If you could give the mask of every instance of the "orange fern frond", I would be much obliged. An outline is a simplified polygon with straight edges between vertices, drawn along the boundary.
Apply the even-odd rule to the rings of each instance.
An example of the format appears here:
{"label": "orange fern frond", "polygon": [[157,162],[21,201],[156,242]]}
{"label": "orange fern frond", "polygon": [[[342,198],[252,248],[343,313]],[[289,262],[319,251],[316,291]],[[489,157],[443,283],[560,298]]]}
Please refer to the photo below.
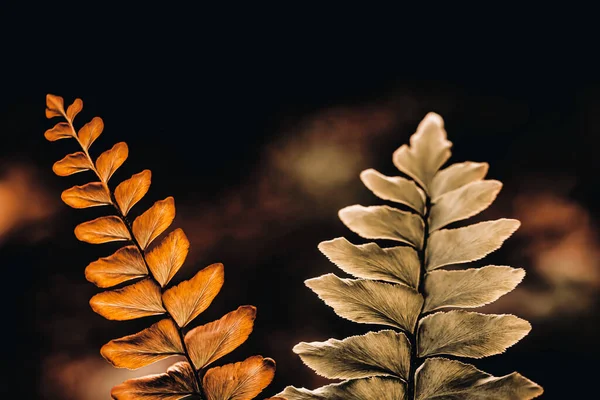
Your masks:
{"label": "orange fern frond", "polygon": [[171,226],[176,212],[173,196],[159,201],[132,221],[127,218],[130,211],[148,192],[151,182],[151,171],[145,170],[120,183],[111,191],[109,180],[128,158],[129,150],[126,143],[121,142],[100,154],[94,162],[89,152],[91,145],[103,133],[104,125],[102,118],[95,117],[77,131],[73,123],[76,116],[83,108],[83,102],[77,98],[65,111],[63,97],[48,94],[46,98],[46,118],[61,117],[65,119],[44,133],[47,140],[75,139],[81,149],[54,163],[53,170],[60,177],[91,170],[98,180],[65,190],[60,197],[66,204],[77,209],[100,206],[112,206],[113,214],[79,224],[75,229],[75,235],[81,241],[94,244],[122,241],[127,243],[113,254],[90,263],[85,270],[86,279],[101,288],[109,288],[125,283],[134,282],[118,289],[108,290],[91,297],[90,304],[95,312],[110,320],[129,320],[148,316],[163,315],[163,319],[140,332],[111,341],[102,347],[101,355],[117,368],[137,369],[171,356],[183,356],[187,360],[173,364],[164,374],[131,379],[113,388],[111,396],[119,400],[141,399],[154,400],[200,399],[207,400],[249,400],[258,395],[274,379],[275,363],[272,359],[254,356],[240,362],[207,369],[210,364],[232,351],[246,341],[253,328],[256,311],[254,306],[242,306],[216,321],[190,329],[189,324],[210,305],[224,283],[224,269],[222,264],[213,264],[201,270],[192,278],[172,287],[167,287],[186,259],[190,243],[182,229],[176,229],[169,233],[157,244],[153,242]]}

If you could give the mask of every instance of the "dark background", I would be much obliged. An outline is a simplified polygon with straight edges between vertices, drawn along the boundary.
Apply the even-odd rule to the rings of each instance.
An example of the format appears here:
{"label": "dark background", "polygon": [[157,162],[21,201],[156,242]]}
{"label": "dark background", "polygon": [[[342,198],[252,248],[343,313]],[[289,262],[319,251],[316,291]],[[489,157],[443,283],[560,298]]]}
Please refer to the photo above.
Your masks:
{"label": "dark background", "polygon": [[597,121],[600,90],[591,66],[575,48],[558,50],[556,40],[536,41],[538,30],[530,36],[498,37],[460,50],[444,35],[414,47],[415,41],[393,29],[380,36],[367,36],[364,23],[319,35],[306,20],[281,33],[286,20],[271,28],[257,21],[217,23],[208,14],[196,21],[182,9],[164,16],[159,8],[150,15],[120,9],[114,22],[103,18],[110,10],[72,17],[48,4],[30,16],[26,6],[3,6],[3,78],[0,99],[0,264],[4,273],[3,297],[6,361],[4,390],[21,398],[97,400],[109,398],[110,387],[130,377],[163,371],[169,363],[134,372],[115,370],[99,356],[99,348],[109,340],[147,328],[149,321],[109,322],[92,312],[87,300],[98,291],[83,275],[85,265],[117,248],[111,245],[93,246],[77,241],[72,230],[79,223],[104,213],[103,209],[73,210],[60,202],[60,191],[92,179],[84,173],[63,179],[52,174],[51,164],[76,148],[72,142],[47,143],[42,134],[54,124],[44,117],[46,92],[63,96],[69,105],[77,96],[85,101],[78,126],[97,115],[104,119],[105,131],[91,149],[95,156],[118,141],[128,142],[130,158],[112,179],[113,185],[147,167],[154,173],[150,193],[134,210],[135,215],[166,195],[175,196],[178,213],[173,227],[183,227],[192,243],[190,256],[175,281],[191,277],[200,267],[223,261],[227,278],[220,294],[195,324],[211,321],[245,303],[259,307],[254,332],[246,343],[222,361],[233,362],[257,353],[277,360],[276,378],[259,398],[275,394],[289,384],[314,388],[327,382],[311,372],[290,349],[300,341],[338,339],[380,328],[352,323],[337,317],[302,281],[331,271],[343,275],[318,252],[317,243],[342,235],[356,243],[365,243],[337,220],[337,210],[350,204],[382,204],[359,182],[359,171],[371,167],[393,175],[392,152],[406,141],[429,110],[443,115],[453,148],[452,162],[468,160],[490,162],[489,177],[505,183],[499,199],[476,220],[513,216],[524,224],[503,248],[479,263],[521,266],[528,274],[518,289],[483,311],[516,314],[532,321],[533,332],[504,354],[473,362],[480,368],[499,377],[515,370],[545,387],[544,399],[588,398],[599,354],[598,291],[600,285],[598,152],[600,125]]}

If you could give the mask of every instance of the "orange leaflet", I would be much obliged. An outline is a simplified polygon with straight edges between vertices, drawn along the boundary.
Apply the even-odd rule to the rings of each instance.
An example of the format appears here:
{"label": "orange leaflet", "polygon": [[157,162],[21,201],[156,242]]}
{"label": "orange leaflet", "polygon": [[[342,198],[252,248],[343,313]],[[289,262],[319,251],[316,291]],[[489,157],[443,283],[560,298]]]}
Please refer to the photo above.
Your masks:
{"label": "orange leaflet", "polygon": [[106,291],[93,296],[90,301],[90,305],[95,312],[110,320],[128,320],[153,315],[159,315],[165,312],[161,302],[160,289],[151,279],[146,279],[123,288],[112,291]]}
{"label": "orange leaflet", "polygon": [[132,229],[135,237],[143,250],[152,242],[152,241],[169,227],[175,216],[175,212],[174,197],[168,197],[165,199],[154,203],[154,205],[134,220]]}
{"label": "orange leaflet", "polygon": [[224,282],[224,269],[222,264],[218,263],[209,266],[200,271],[190,280],[184,281],[164,292],[163,297],[163,301],[166,308],[180,327],[184,327],[209,306],[214,298],[220,290]]}
{"label": "orange leaflet", "polygon": [[77,152],[68,155],[59,161],[55,162],[52,168],[55,174],[59,176],[67,176],[92,169],[92,166],[87,156],[82,152]]}
{"label": "orange leaflet", "polygon": [[67,109],[66,114],[67,119],[72,122],[76,116],[83,108],[83,103],[81,99],[77,98]]}
{"label": "orange leaflet", "polygon": [[65,122],[60,122],[52,128],[47,130],[44,134],[45,138],[50,141],[54,141],[67,138],[73,138],[73,132],[69,124]]}
{"label": "orange leaflet", "polygon": [[131,239],[129,232],[121,219],[114,216],[106,216],[79,224],[75,229],[75,236],[81,241],[93,244],[98,244],[110,242],[127,240]]}
{"label": "orange leaflet", "polygon": [[177,328],[171,319],[164,319],[138,333],[113,340],[102,347],[101,352],[102,356],[116,367],[132,369],[137,369],[174,355],[183,355],[184,352]]}
{"label": "orange leaflet", "polygon": [[116,144],[110,149],[102,153],[96,160],[96,168],[101,179],[105,183],[107,183],[116,170],[124,163],[128,156],[128,146],[124,141]]}
{"label": "orange leaflet", "polygon": [[68,205],[74,208],[83,208],[108,205],[112,203],[110,196],[110,194],[105,186],[100,182],[94,182],[79,186],[75,186],[64,191],[61,196],[62,200]]}
{"label": "orange leaflet", "polygon": [[103,120],[99,117],[94,117],[91,121],[86,124],[80,129],[78,133],[78,137],[82,147],[86,150],[90,148],[91,144],[99,137],[103,130],[104,126]]}
{"label": "orange leaflet", "polygon": [[229,353],[246,341],[253,329],[253,326],[256,315],[256,308],[252,306],[241,306],[238,309],[227,314],[218,320],[192,329],[185,337],[185,342],[195,367],[199,369],[206,367],[207,365]]}
{"label": "orange leaflet", "polygon": [[145,170],[120,183],[115,190],[115,198],[123,215],[127,215],[130,210],[137,202],[143,198],[148,191],[151,183],[151,170]]}
{"label": "orange leaflet", "polygon": [[148,272],[143,259],[136,247],[131,245],[120,249],[110,256],[101,258],[89,264],[85,270],[86,279],[100,287],[105,288],[113,286],[129,280],[141,277],[146,276]]}
{"label": "orange leaflet", "polygon": [[187,256],[190,244],[183,230],[178,228],[167,235],[158,245],[154,247],[147,253],[146,258],[149,267],[156,280],[164,287],[172,278],[182,266]]}
{"label": "orange leaflet", "polygon": [[114,387],[111,392],[111,396],[117,400],[137,400],[141,399],[156,400],[179,400],[199,392],[199,390],[195,376],[195,372],[187,362],[179,362],[170,367],[166,373],[154,375],[128,380],[119,385]]}
{"label": "orange leaflet", "polygon": [[204,390],[209,400],[248,400],[253,398],[259,394],[273,379],[275,371],[275,363],[272,359],[259,356],[252,356],[244,361],[226,365],[208,370],[203,380],[203,384]]}

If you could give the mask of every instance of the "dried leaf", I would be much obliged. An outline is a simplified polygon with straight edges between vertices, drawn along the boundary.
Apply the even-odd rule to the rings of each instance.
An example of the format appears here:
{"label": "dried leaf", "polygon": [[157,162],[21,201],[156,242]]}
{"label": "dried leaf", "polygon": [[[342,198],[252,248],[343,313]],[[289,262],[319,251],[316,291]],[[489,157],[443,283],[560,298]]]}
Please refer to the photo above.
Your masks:
{"label": "dried leaf", "polygon": [[328,306],[332,307],[339,316],[359,323],[388,325],[408,331],[413,332],[424,299],[418,292],[403,285],[397,285],[367,280],[341,279],[333,274],[327,274],[319,277],[306,280],[305,284],[317,294]]}
{"label": "dried leaf", "polygon": [[98,244],[116,241],[122,241],[131,239],[129,232],[127,228],[121,219],[115,216],[105,216],[79,224],[75,229],[75,236],[81,241],[93,244]]}
{"label": "dried leaf", "polygon": [[209,369],[203,379],[203,386],[208,400],[248,400],[252,399],[256,396],[272,381],[275,371],[275,363],[272,359],[259,356],[253,356],[248,358],[244,361]]}
{"label": "dried leaf", "polygon": [[417,181],[425,190],[429,192],[432,180],[439,169],[448,159],[451,153],[450,150],[452,143],[447,140],[447,136],[442,118],[438,114],[432,113],[428,113],[419,125],[416,131],[410,138],[410,146],[404,144],[393,153],[393,162],[398,169]]}
{"label": "dried leaf", "polygon": [[196,369],[201,369],[218,359],[229,353],[246,341],[253,329],[253,326],[256,315],[256,308],[252,306],[241,306],[238,309],[227,314],[218,320],[195,328],[188,332],[185,337],[185,342],[192,360]]}
{"label": "dried leaf", "polygon": [[114,193],[116,201],[123,215],[127,215],[131,208],[145,196],[149,189],[151,182],[151,171],[147,169],[120,183],[116,188]]}
{"label": "dried leaf", "polygon": [[68,107],[66,113],[66,117],[71,123],[74,119],[79,113],[83,108],[83,103],[81,99],[78,98],[74,100],[74,102],[69,106]]}
{"label": "dried leaf", "polygon": [[453,191],[449,192],[438,198],[436,202],[431,209],[429,231],[432,232],[441,228],[453,222],[459,221],[476,215],[490,206],[497,196],[502,187],[502,183],[495,180],[485,180],[473,182]]}
{"label": "dried leaf", "polygon": [[280,395],[289,400],[365,400],[369,399],[386,400],[406,400],[405,385],[401,380],[387,377],[373,377],[371,378],[350,380],[321,387],[315,390],[310,390],[303,388],[298,389],[294,387],[288,386]]}
{"label": "dried leaf", "polygon": [[424,357],[445,354],[463,357],[480,358],[502,353],[509,347],[516,343],[529,333],[531,326],[528,322],[513,315],[482,314],[460,310],[445,312],[438,312],[423,318],[419,321],[418,336],[418,357]]}
{"label": "dried leaf", "polygon": [[463,263],[478,260],[501,247],[502,243],[516,231],[520,225],[519,220],[509,219],[498,219],[498,220],[482,222],[457,229],[446,229],[433,232],[429,238],[428,245],[426,251],[426,260],[427,270],[430,271],[447,265]]}
{"label": "dried leaf", "polygon": [[489,167],[488,163],[468,162],[456,163],[451,165],[437,173],[433,179],[431,186],[431,197],[434,203],[439,196],[459,188],[469,183],[483,179],[487,174]]}
{"label": "dried leaf", "polygon": [[423,365],[417,370],[415,379],[416,393],[416,400],[430,400],[452,399],[473,400],[496,399],[529,400],[539,396],[543,393],[543,388],[519,374],[515,372],[501,377],[495,377],[476,368],[469,364],[443,358],[432,358],[425,361]]}
{"label": "dried leaf", "polygon": [[104,125],[103,120],[99,117],[94,117],[91,121],[86,124],[80,129],[78,133],[78,137],[82,147],[87,150],[89,149],[92,144],[100,135],[104,129]]}
{"label": "dried leaf", "polygon": [[150,243],[170,226],[175,216],[175,211],[174,198],[170,196],[163,200],[155,202],[154,205],[134,220],[132,228],[134,235],[142,249],[146,249]]}
{"label": "dried leaf", "polygon": [[375,195],[382,199],[396,202],[408,206],[421,215],[424,213],[425,201],[425,196],[421,189],[411,180],[400,177],[389,177],[384,175],[373,169],[368,169],[361,172],[360,177],[365,186],[371,190]]}
{"label": "dried leaf", "polygon": [[68,205],[74,208],[85,208],[112,204],[110,194],[102,182],[93,182],[80,186],[75,186],[64,191],[61,195],[62,200]]}
{"label": "dried leaf", "polygon": [[72,128],[68,123],[64,122],[58,122],[53,128],[46,130],[44,134],[45,138],[49,141],[56,141],[61,139],[72,138],[74,137]]}
{"label": "dried leaf", "polygon": [[337,238],[332,240],[321,242],[318,247],[323,254],[345,272],[353,275],[358,278],[377,280],[382,280],[395,283],[402,283],[415,288],[419,285],[420,262],[417,253],[413,248],[406,246],[386,248],[382,249],[375,243],[368,243],[361,245],[355,245],[343,238]]}
{"label": "dried leaf", "polygon": [[349,379],[364,378],[372,376],[396,376],[406,380],[409,373],[410,363],[410,344],[405,334],[389,330],[384,330],[379,332],[370,332],[361,336],[352,336],[342,340],[330,339],[324,342],[300,343],[293,348],[294,352],[300,356],[303,362],[321,376],[331,379]]}
{"label": "dried leaf", "polygon": [[191,279],[180,283],[164,292],[163,299],[166,308],[180,327],[184,327],[207,308],[220,290],[224,282],[224,270],[223,265],[219,263],[215,263],[201,270]]}
{"label": "dried leaf", "polygon": [[87,156],[82,152],[77,152],[68,155],[59,161],[58,161],[53,165],[52,169],[56,175],[61,176],[68,176],[77,173],[93,169],[93,167]]}
{"label": "dried leaf", "polygon": [[124,141],[116,144],[110,149],[102,153],[96,160],[96,167],[99,176],[104,183],[107,183],[116,170],[124,163],[128,156],[128,146]]}
{"label": "dried leaf", "polygon": [[53,95],[51,94],[47,94],[46,99],[46,107],[45,114],[48,119],[55,117],[59,117],[64,115],[64,99],[60,96]]}
{"label": "dried leaf", "polygon": [[425,300],[424,313],[445,307],[454,307],[475,308],[493,302],[503,295],[513,290],[522,280],[525,275],[525,270],[504,266],[485,266],[487,267],[455,271],[449,271],[439,270],[428,273],[425,280]]}
{"label": "dried leaf", "polygon": [[138,333],[110,341],[101,348],[101,353],[104,358],[116,367],[120,368],[137,369],[174,355],[183,355],[184,351],[177,327],[171,319],[163,319]]}
{"label": "dried leaf", "polygon": [[95,312],[110,320],[129,320],[152,315],[159,315],[165,313],[161,300],[161,292],[159,286],[150,279],[146,279],[123,288],[112,291],[107,291],[97,294],[91,298],[90,305]]}
{"label": "dried leaf", "polygon": [[343,208],[339,212],[339,217],[348,228],[362,237],[369,239],[387,239],[394,240],[413,245],[418,248],[422,248],[424,223],[422,219],[417,215],[412,213],[399,210],[388,206],[371,206],[367,207],[360,205],[354,205]]}
{"label": "dried leaf", "polygon": [[132,379],[126,381],[112,389],[111,396],[117,400],[168,400],[199,399],[199,397],[189,397],[196,393],[200,393],[195,376],[195,372],[187,362],[178,362],[169,368],[166,373],[162,374],[150,375],[145,377]]}
{"label": "dried leaf", "polygon": [[99,259],[89,264],[85,270],[86,279],[91,282],[102,288],[107,288],[129,280],[146,276],[148,272],[143,259],[138,250],[135,246],[127,246],[118,250],[110,256]]}
{"label": "dried leaf", "polygon": [[190,244],[183,230],[179,228],[170,233],[156,246],[151,249],[146,255],[146,260],[153,276],[159,283],[163,287],[167,285],[183,264],[187,256]]}

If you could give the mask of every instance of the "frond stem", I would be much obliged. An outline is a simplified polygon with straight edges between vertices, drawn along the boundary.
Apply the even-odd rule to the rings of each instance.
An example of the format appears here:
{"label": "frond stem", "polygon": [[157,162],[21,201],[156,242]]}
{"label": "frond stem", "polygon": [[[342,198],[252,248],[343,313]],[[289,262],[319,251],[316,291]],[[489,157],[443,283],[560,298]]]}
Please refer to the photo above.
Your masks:
{"label": "frond stem", "polygon": [[[424,285],[426,270],[425,257],[429,236],[429,218],[431,207],[431,198],[426,194],[426,198],[425,211],[422,217],[424,222],[424,233],[422,246],[418,253],[420,264],[419,278],[417,291],[425,298]],[[415,373],[419,365],[419,361],[417,349],[417,335],[418,323],[423,314],[424,301],[413,333],[410,333],[408,336],[411,348],[411,356],[409,374],[407,382],[407,400],[413,400],[415,397]]]}
{"label": "frond stem", "polygon": [[199,375],[193,363],[188,349],[185,343],[183,331],[178,325],[176,321],[166,308],[162,298],[163,288],[162,286],[154,276],[147,262],[145,252],[135,237],[132,227],[132,225],[125,215],[121,211],[118,206],[113,192],[108,187],[107,183],[103,182],[101,177],[96,168],[87,148],[82,144],[71,121],[67,116],[63,114],[69,125],[72,131],[73,136],[81,147],[91,166],[92,170],[100,180],[107,190],[110,196],[112,204],[116,211],[117,216],[121,219],[127,228],[131,238],[130,241],[138,250],[143,260],[148,273],[148,277],[154,281],[160,288],[161,294],[161,303],[168,318],[172,320],[177,330],[184,353],[183,354],[194,372],[194,375],[199,392],[194,394],[199,396],[201,400],[206,398]]}

